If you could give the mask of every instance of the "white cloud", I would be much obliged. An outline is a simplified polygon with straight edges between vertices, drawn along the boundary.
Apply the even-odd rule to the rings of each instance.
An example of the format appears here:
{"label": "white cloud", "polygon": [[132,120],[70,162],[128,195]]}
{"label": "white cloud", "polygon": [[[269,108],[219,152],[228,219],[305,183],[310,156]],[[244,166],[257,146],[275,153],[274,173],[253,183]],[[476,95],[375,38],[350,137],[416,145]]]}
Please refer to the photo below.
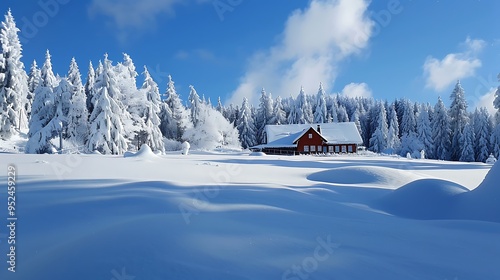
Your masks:
{"label": "white cloud", "polygon": [[484,48],[485,42],[481,40],[475,40],[467,37],[466,41],[460,45],[464,48],[464,52],[455,53],[451,53],[447,55],[441,60],[432,57],[428,57],[425,62],[423,67],[424,69],[424,75],[426,79],[426,87],[434,90],[440,92],[446,89],[458,80],[473,76],[474,76],[477,69],[482,66],[481,60],[477,58],[477,54]]}
{"label": "white cloud", "polygon": [[493,115],[498,111],[494,108],[493,103],[495,99],[495,94],[497,90],[497,88],[491,88],[486,94],[482,95],[476,103],[474,107],[479,108],[485,107],[491,115]]}
{"label": "white cloud", "polygon": [[368,1],[364,0],[312,0],[306,9],[294,11],[289,17],[278,42],[267,50],[257,53],[251,58],[245,74],[241,78],[240,83],[228,101],[235,104],[240,104],[244,96],[252,102],[256,102],[263,86],[275,96],[285,97],[297,95],[302,85],[309,93],[315,93],[321,81],[327,87],[331,87],[337,75],[337,64],[346,57],[358,53],[367,46],[374,24],[367,13]]}
{"label": "white cloud", "polygon": [[372,92],[368,85],[365,83],[350,83],[344,87],[341,93],[342,95],[353,98],[356,97],[372,97]]}
{"label": "white cloud", "polygon": [[133,32],[151,27],[155,22],[158,16],[163,15],[172,16],[174,13],[174,6],[179,3],[184,3],[180,0],[143,0],[139,1],[135,0],[92,0],[88,10],[90,16],[93,17],[100,15],[111,18],[110,25],[118,30],[116,34],[121,40],[126,39],[128,33]]}

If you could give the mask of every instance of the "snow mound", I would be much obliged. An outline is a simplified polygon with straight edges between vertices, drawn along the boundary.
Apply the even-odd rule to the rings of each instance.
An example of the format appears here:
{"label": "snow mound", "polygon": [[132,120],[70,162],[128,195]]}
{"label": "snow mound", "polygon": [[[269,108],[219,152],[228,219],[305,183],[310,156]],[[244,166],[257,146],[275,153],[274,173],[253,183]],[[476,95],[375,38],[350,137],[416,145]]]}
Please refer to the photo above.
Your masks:
{"label": "snow mound", "polygon": [[497,161],[492,167],[481,184],[474,190],[460,197],[460,208],[461,212],[460,215],[465,218],[477,220],[483,220],[487,221],[500,222],[500,163]]}
{"label": "snow mound", "polygon": [[263,152],[253,152],[248,155],[250,156],[265,156],[267,155]]}
{"label": "snow mound", "polygon": [[157,156],[151,149],[147,144],[143,144],[140,149],[137,153],[126,152],[124,155],[125,159],[126,158],[132,157],[131,158],[150,159],[157,158]]}
{"label": "snow mound", "polygon": [[438,179],[421,179],[407,184],[385,196],[375,201],[372,206],[397,216],[418,219],[441,219],[455,216],[454,212],[455,204],[455,198],[460,194],[467,193],[468,189],[462,186],[452,182]]}
{"label": "snow mound", "polygon": [[359,185],[382,186],[385,188],[391,187],[396,188],[414,180],[421,178],[407,171],[385,167],[367,166],[354,166],[352,167],[341,167],[314,173],[308,176],[308,180],[327,183],[350,185]]}

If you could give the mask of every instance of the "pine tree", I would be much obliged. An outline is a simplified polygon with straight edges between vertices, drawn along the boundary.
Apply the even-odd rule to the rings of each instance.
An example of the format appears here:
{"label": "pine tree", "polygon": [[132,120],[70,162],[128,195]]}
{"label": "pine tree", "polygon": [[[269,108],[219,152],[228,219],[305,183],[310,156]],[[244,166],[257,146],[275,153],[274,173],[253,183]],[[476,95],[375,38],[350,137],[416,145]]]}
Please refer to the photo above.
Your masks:
{"label": "pine tree", "polygon": [[124,122],[131,119],[128,113],[123,107],[123,105],[120,101],[121,94],[119,90],[117,78],[112,63],[108,58],[106,53],[102,65],[102,69],[98,71],[99,75],[96,79],[94,86],[94,95],[92,99],[93,105],[93,110],[89,119],[90,131],[89,139],[87,143],[87,151],[92,152],[96,150],[103,154],[122,154],[127,150],[128,146],[124,133],[125,133]]}
{"label": "pine tree", "polygon": [[289,100],[290,102],[289,111],[287,119],[288,124],[298,124],[299,112],[298,107],[294,105],[296,101],[291,96]]}
{"label": "pine tree", "polygon": [[500,124],[497,124],[492,133],[490,140],[491,146],[492,146],[493,154],[497,159],[500,158]]}
{"label": "pine tree", "polygon": [[198,121],[194,127],[187,129],[184,136],[191,146],[199,149],[210,150],[217,148],[222,148],[226,147],[237,148],[240,146],[237,129],[225,119],[223,115],[208,104],[201,103],[199,104]]}
{"label": "pine tree", "polygon": [[377,118],[377,126],[370,140],[370,148],[373,152],[380,153],[384,151],[387,147],[388,129],[386,116],[387,116],[386,110],[381,101],[377,107],[379,112]]}
{"label": "pine tree", "polygon": [[415,112],[413,106],[409,100],[405,99],[400,105],[403,113],[402,118],[400,125],[400,131],[401,135],[410,134],[413,132],[416,132],[416,121]]}
{"label": "pine tree", "polygon": [[433,145],[432,133],[432,129],[428,111],[427,107],[424,105],[422,105],[419,111],[418,119],[417,124],[417,135],[418,139],[422,145],[421,149],[423,149],[428,157],[433,157],[432,153],[434,148]]}
{"label": "pine tree", "polygon": [[237,128],[239,132],[240,140],[243,148],[248,148],[253,146],[257,144],[256,135],[256,129],[253,116],[252,115],[252,111],[249,104],[247,98],[244,98],[242,104],[240,112],[240,116],[238,122]]}
{"label": "pine tree", "polygon": [[67,121],[68,119],[67,134],[68,138],[79,146],[83,146],[89,135],[89,125],[88,121],[89,115],[86,104],[87,97],[85,94],[85,90],[82,83],[80,71],[76,62],[75,58],[72,58],[68,75],[68,81],[71,86],[71,97],[70,101],[71,105],[68,112]]}
{"label": "pine tree", "polygon": [[178,141],[182,141],[185,130],[193,126],[190,115],[189,111],[184,107],[180,98],[175,89],[174,83],[171,76],[169,74],[168,79],[169,79],[168,84],[167,90],[165,94],[165,101],[168,106],[171,113],[171,120],[167,121],[162,119],[163,123],[169,123],[169,126],[167,130],[167,138],[173,139]]}
{"label": "pine tree", "polygon": [[474,127],[475,143],[474,147],[475,157],[476,161],[481,162],[485,162],[488,158],[490,154],[490,137],[492,133],[492,125],[489,114],[486,108],[484,107],[480,109],[476,109],[474,116]]}
{"label": "pine tree", "polygon": [[[115,93],[113,97],[118,104],[122,108],[127,112],[127,116],[122,116],[125,131],[124,136],[129,142],[134,143],[146,129],[146,125],[144,121],[144,116],[146,112],[144,110],[144,105],[146,102],[146,98],[145,93],[137,88],[137,79],[138,73],[136,72],[136,68],[131,58],[128,54],[124,53],[123,56],[123,62],[117,64],[114,68],[116,83],[119,91]],[[141,147],[137,147],[138,150]]]}
{"label": "pine tree", "polygon": [[263,143],[265,139],[265,129],[266,125],[270,124],[272,118],[273,110],[273,101],[271,95],[266,93],[265,89],[262,89],[261,94],[259,101],[260,101],[256,116],[257,138],[257,143]]}
{"label": "pine tree", "polygon": [[145,140],[153,151],[157,151],[164,152],[164,145],[163,136],[160,127],[161,121],[159,116],[161,111],[161,98],[158,86],[156,82],[154,81],[146,67],[144,67],[144,82],[142,86],[142,91],[144,91],[147,101],[145,105],[145,112],[144,117],[145,129],[147,137]]}
{"label": "pine tree", "polygon": [[121,111],[123,111],[108,93],[108,87],[101,87],[96,92],[94,99],[94,109],[90,119],[91,131],[87,145],[87,151],[91,152],[98,151],[102,154],[108,154],[119,155],[124,153],[128,147],[126,139],[122,134],[123,130],[123,125],[120,116]]}
{"label": "pine tree", "polygon": [[0,36],[1,54],[2,57],[0,65],[0,138],[9,139],[12,135],[16,133],[16,129],[24,129],[28,127],[28,121],[29,103],[27,98],[28,94],[28,78],[21,60],[22,56],[22,47],[18,35],[19,30],[16,25],[13,17],[9,8],[4,20],[1,24]]}
{"label": "pine tree", "polygon": [[227,119],[226,115],[225,114],[225,109],[222,103],[220,95],[217,100],[217,103],[216,110],[219,112]]}
{"label": "pine tree", "polygon": [[28,75],[28,96],[27,94],[28,106],[27,111],[28,115],[28,119],[30,118],[31,114],[31,109],[34,99],[34,95],[35,91],[39,84],[41,79],[41,72],[35,60],[34,60],[31,66],[30,71]]}
{"label": "pine tree", "polygon": [[90,117],[91,112],[92,114],[93,108],[93,101],[92,101],[94,94],[95,75],[95,71],[93,67],[92,62],[89,62],[88,72],[86,82],[84,88],[86,98],[86,102],[87,110]]}
{"label": "pine tree", "polygon": [[469,119],[467,111],[467,103],[465,99],[465,94],[463,89],[459,81],[458,81],[450,97],[452,103],[449,111],[450,121],[450,128],[452,132],[451,141],[451,160],[455,161],[460,159],[463,148],[460,139],[464,129],[465,125],[469,123]]}
{"label": "pine tree", "polygon": [[463,162],[472,162],[475,160],[474,155],[474,133],[473,128],[471,124],[467,123],[464,128],[462,134],[460,138],[460,142],[462,147],[460,159],[459,160]]}
{"label": "pine tree", "polygon": [[345,106],[343,105],[339,105],[339,107],[337,109],[338,122],[349,122],[349,119],[347,111]]}
{"label": "pine tree", "polygon": [[297,107],[297,118],[295,123],[302,124],[307,124],[312,123],[313,119],[312,110],[312,108],[308,100],[303,87],[302,87],[298,96],[296,102],[295,106]]}
{"label": "pine tree", "polygon": [[389,124],[388,131],[387,144],[387,148],[393,152],[393,153],[399,148],[401,144],[399,136],[399,127],[398,120],[394,104],[393,103],[390,107],[389,112]]}
{"label": "pine tree", "polygon": [[319,88],[316,98],[316,108],[314,114],[314,123],[325,123],[328,121],[327,116],[328,114],[326,102],[326,94],[322,84],[321,82]]}
{"label": "pine tree", "polygon": [[432,125],[432,137],[434,144],[434,150],[432,155],[437,159],[443,160],[447,160],[450,158],[450,154],[451,138],[450,140],[451,133],[449,117],[445,106],[441,98],[438,98],[438,102],[435,106],[434,115],[434,119]]}
{"label": "pine tree", "polygon": [[53,73],[50,54],[47,50],[46,58],[41,70],[41,79],[39,84],[35,91],[34,99],[29,123],[28,142],[26,146],[26,153],[51,153],[55,152],[55,147],[51,142],[59,133],[62,128],[62,124],[60,119],[58,119],[62,114],[61,104],[54,93],[54,90],[57,85],[57,79]]}
{"label": "pine tree", "polygon": [[[500,86],[499,86],[496,91],[495,94],[495,98],[493,104],[494,108],[498,110],[497,111],[495,115],[495,125],[500,125]],[[498,77],[500,82],[500,74]]]}
{"label": "pine tree", "polygon": [[190,90],[189,97],[188,97],[191,120],[194,126],[196,126],[200,117],[200,114],[202,101],[197,93],[196,88],[195,90],[194,86],[191,85],[189,86]]}
{"label": "pine tree", "polygon": [[282,100],[280,96],[278,96],[275,101],[274,104],[273,110],[272,117],[269,124],[275,125],[279,125],[286,124],[287,122],[286,116],[286,112],[284,111],[283,106]]}

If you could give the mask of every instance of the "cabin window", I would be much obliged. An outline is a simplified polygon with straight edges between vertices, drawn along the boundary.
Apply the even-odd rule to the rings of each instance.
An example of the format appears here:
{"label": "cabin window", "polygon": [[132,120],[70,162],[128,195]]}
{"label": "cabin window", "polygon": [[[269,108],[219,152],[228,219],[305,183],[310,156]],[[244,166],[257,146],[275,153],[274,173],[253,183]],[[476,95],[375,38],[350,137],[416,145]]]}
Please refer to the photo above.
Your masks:
{"label": "cabin window", "polygon": [[351,153],[353,152],[353,148],[352,145],[349,145],[348,148],[348,152]]}
{"label": "cabin window", "polygon": [[322,146],[318,146],[318,151],[322,152],[321,151],[323,150],[323,147]]}
{"label": "cabin window", "polygon": [[346,153],[347,151],[347,147],[344,145],[342,145],[342,153]]}
{"label": "cabin window", "polygon": [[313,138],[313,134],[311,132],[309,135],[308,133],[308,138],[311,139]]}
{"label": "cabin window", "polygon": [[328,146],[328,151],[329,153],[333,153],[334,151],[334,147],[332,146]]}
{"label": "cabin window", "polygon": [[309,147],[310,146],[306,145],[304,147],[304,152],[309,152]]}
{"label": "cabin window", "polygon": [[316,147],[313,145],[310,146],[310,151],[313,152],[315,152],[316,151]]}
{"label": "cabin window", "polygon": [[340,147],[339,146],[335,146],[335,153],[339,153],[340,151]]}

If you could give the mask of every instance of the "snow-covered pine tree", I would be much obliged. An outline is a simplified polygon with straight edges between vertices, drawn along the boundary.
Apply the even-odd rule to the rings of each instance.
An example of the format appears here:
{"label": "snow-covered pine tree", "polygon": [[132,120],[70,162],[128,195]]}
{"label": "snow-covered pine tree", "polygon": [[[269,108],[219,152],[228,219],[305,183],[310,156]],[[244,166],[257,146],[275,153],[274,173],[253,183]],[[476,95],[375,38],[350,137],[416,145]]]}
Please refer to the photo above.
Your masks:
{"label": "snow-covered pine tree", "polygon": [[321,82],[320,84],[316,98],[316,107],[314,113],[314,123],[325,123],[328,121],[327,116],[328,114],[326,102],[326,94],[322,84]]}
{"label": "snow-covered pine tree", "polygon": [[432,153],[434,149],[433,145],[432,130],[431,124],[427,107],[425,104],[422,104],[419,110],[419,114],[417,118],[417,136],[419,141],[422,145],[421,149],[422,148],[429,159],[433,157]]}
{"label": "snow-covered pine tree", "polygon": [[[499,86],[496,91],[495,94],[495,98],[493,104],[494,108],[498,110],[497,111],[495,114],[494,119],[495,117],[495,122],[494,124],[495,126],[500,125],[500,86]],[[499,82],[500,80],[500,73],[498,76]]]}
{"label": "snow-covered pine tree", "polygon": [[[290,124],[298,124],[299,112],[299,110],[297,106],[295,105],[296,101],[293,97],[290,97],[288,100],[289,107],[289,111],[287,119],[287,123]],[[241,138],[241,134],[240,132],[240,136]]]}
{"label": "snow-covered pine tree", "polygon": [[493,130],[490,140],[490,141],[492,148],[493,156],[494,154],[495,158],[500,158],[500,124],[497,124]]}
{"label": "snow-covered pine tree", "polygon": [[108,93],[108,88],[104,86],[98,89],[95,93],[94,100],[94,109],[90,119],[90,135],[86,145],[89,152],[98,151],[102,154],[108,154],[119,155],[124,153],[128,147],[126,139],[122,134],[123,132],[123,126],[120,118],[120,114],[123,110],[119,106]]}
{"label": "snow-covered pine tree", "polygon": [[460,141],[462,148],[461,155],[459,159],[460,161],[465,162],[472,162],[475,160],[474,155],[474,132],[473,128],[471,124],[467,123],[464,128],[462,133],[460,137]]}
{"label": "snow-covered pine tree", "polygon": [[[185,107],[175,89],[174,82],[169,74],[168,79],[168,84],[167,89],[165,94],[165,98],[164,102],[168,105],[171,115],[172,119],[169,121],[167,121],[162,118],[162,123],[168,123],[167,133],[166,137],[173,140],[182,141],[185,130],[193,126],[190,115],[189,111]],[[165,117],[169,117],[165,113]]]}
{"label": "snow-covered pine tree", "polygon": [[275,101],[274,103],[272,117],[269,123],[270,124],[274,125],[278,125],[287,124],[286,113],[285,110],[284,112],[282,100],[280,96],[278,96]]}
{"label": "snow-covered pine tree", "polygon": [[444,160],[448,160],[450,157],[450,151],[449,149],[451,145],[451,133],[449,117],[445,106],[440,96],[434,110],[434,117],[432,125],[432,136],[434,147],[433,155],[435,159]]}
{"label": "snow-covered pine tree", "polygon": [[302,86],[298,96],[297,97],[295,106],[297,107],[297,116],[296,123],[301,124],[307,124],[312,123],[313,119],[312,108],[310,104],[306,95],[303,87]]}
{"label": "snow-covered pine tree", "polygon": [[389,114],[388,112],[389,120],[388,132],[387,143],[387,148],[389,152],[394,153],[399,149],[401,144],[399,136],[399,127],[398,120],[394,104],[389,105]]}
{"label": "snow-covered pine tree", "polygon": [[78,146],[83,146],[88,138],[89,132],[89,125],[88,121],[89,115],[86,104],[87,97],[85,94],[85,90],[82,83],[80,71],[76,62],[75,58],[72,58],[67,79],[71,86],[71,100],[70,98],[71,105],[68,112],[68,116],[67,135],[68,139]]}
{"label": "snow-covered pine tree", "polygon": [[460,159],[463,148],[460,139],[464,129],[465,125],[469,123],[469,119],[467,111],[467,103],[465,99],[465,95],[464,90],[461,85],[460,81],[458,81],[450,97],[451,101],[452,101],[449,112],[450,120],[450,128],[452,132],[451,138],[450,159],[456,161]]}
{"label": "snow-covered pine tree", "polygon": [[94,86],[94,95],[92,99],[93,105],[93,111],[89,118],[90,132],[89,139],[87,142],[87,151],[92,152],[96,150],[104,154],[122,154],[128,149],[128,144],[124,134],[126,130],[124,127],[124,120],[130,120],[130,116],[127,111],[123,108],[123,104],[119,100],[121,96],[119,90],[118,83],[112,63],[108,58],[106,53],[102,65],[102,70],[98,71],[99,75],[96,79]]}
{"label": "snow-covered pine tree", "polygon": [[257,143],[263,143],[265,139],[265,133],[264,133],[266,125],[270,124],[272,118],[273,110],[273,102],[271,94],[267,94],[264,88],[261,91],[261,95],[259,101],[259,106],[257,110],[256,118],[257,136]]}
{"label": "snow-covered pine tree", "polygon": [[376,153],[380,153],[384,151],[387,147],[388,129],[387,121],[386,117],[387,115],[385,107],[381,101],[377,106],[378,113],[377,120],[376,118],[377,123],[376,128],[369,142],[370,144],[369,149]]}
{"label": "snow-covered pine tree", "polygon": [[237,128],[239,132],[240,141],[243,148],[248,148],[253,146],[257,144],[256,135],[256,131],[255,123],[251,108],[247,98],[245,97],[243,100],[238,121]]}
{"label": "snow-covered pine tree", "polygon": [[234,148],[239,148],[240,146],[237,129],[225,119],[223,115],[208,104],[200,103],[199,105],[198,120],[195,126],[187,129],[184,136],[194,148],[206,150],[212,150],[216,148],[223,148],[227,147]]}
{"label": "snow-covered pine tree", "polygon": [[142,86],[142,91],[144,91],[147,101],[145,105],[145,110],[144,117],[145,129],[147,136],[146,140],[148,144],[153,151],[165,152],[163,137],[160,127],[161,122],[159,117],[161,110],[161,98],[158,85],[153,79],[150,74],[146,67],[144,67],[144,82]]}
{"label": "snow-covered pine tree", "polygon": [[[144,120],[144,105],[146,102],[145,92],[138,89],[137,86],[137,80],[138,73],[136,72],[136,68],[131,58],[128,54],[124,53],[123,56],[123,62],[119,63],[114,67],[115,75],[119,91],[113,97],[117,102],[128,114],[122,118],[125,132],[124,137],[131,143],[136,143],[136,140],[142,132],[146,130]],[[141,147],[137,147],[138,150]]]}
{"label": "snow-covered pine tree", "polygon": [[32,116],[31,115],[31,109],[34,99],[34,95],[35,91],[39,84],[41,79],[41,72],[37,65],[36,60],[34,60],[31,66],[30,71],[28,75],[28,97],[27,95],[28,103],[29,108],[28,113],[28,117]]}
{"label": "snow-covered pine tree", "polygon": [[482,107],[480,110],[476,108],[473,119],[475,140],[474,148],[475,156],[475,160],[479,162],[485,162],[488,158],[490,154],[490,138],[492,134],[492,125],[489,114],[486,108]]}
{"label": "snow-covered pine tree", "polygon": [[4,20],[1,24],[0,37],[1,54],[0,73],[0,138],[9,139],[12,135],[16,133],[17,129],[24,129],[28,127],[28,119],[29,103],[27,98],[28,92],[28,79],[22,60],[22,47],[17,33],[21,31],[16,26],[14,18],[9,8]]}
{"label": "snow-covered pine tree", "polygon": [[62,78],[58,77],[58,84],[54,89],[54,93],[57,98],[60,102],[61,103],[62,115],[66,121],[70,108],[71,104],[72,86],[71,84],[66,77]]}
{"label": "snow-covered pine tree", "polygon": [[400,104],[402,112],[403,112],[402,119],[400,125],[400,134],[402,135],[409,134],[412,132],[416,132],[416,118],[413,104],[408,99],[404,99]]}
{"label": "snow-covered pine tree", "polygon": [[189,87],[190,91],[188,98],[191,120],[194,126],[196,126],[200,117],[201,105],[203,103],[194,86],[190,85]]}
{"label": "snow-covered pine tree", "polygon": [[[332,96],[329,100],[330,101],[326,103],[331,103],[328,110],[328,115],[331,117],[327,117],[327,121],[336,123],[339,122],[338,115],[338,105],[337,98],[336,96]],[[327,107],[328,109],[328,106]]]}
{"label": "snow-covered pine tree", "polygon": [[[88,71],[86,82],[84,86],[84,89],[86,98],[86,102],[87,110],[90,117],[91,112],[92,114],[93,108],[93,101],[92,101],[94,94],[95,75],[95,71],[93,67],[92,62],[89,62]],[[100,65],[102,66],[101,62]]]}
{"label": "snow-covered pine tree", "polygon": [[226,118],[225,112],[225,108],[223,104],[222,103],[220,95],[217,100],[217,103],[216,110],[219,112]]}
{"label": "snow-covered pine tree", "polygon": [[338,122],[349,122],[349,119],[346,107],[343,105],[339,105],[339,107],[337,109]]}
{"label": "snow-covered pine tree", "polygon": [[50,141],[57,136],[62,127],[62,123],[57,117],[62,115],[62,111],[61,104],[56,97],[54,93],[54,89],[58,84],[57,78],[55,76],[52,69],[51,58],[49,51],[46,51],[46,58],[41,70],[41,77],[40,82],[35,92],[29,124],[29,131],[28,133],[29,139],[27,143],[25,153],[51,153],[55,152],[55,147]]}

